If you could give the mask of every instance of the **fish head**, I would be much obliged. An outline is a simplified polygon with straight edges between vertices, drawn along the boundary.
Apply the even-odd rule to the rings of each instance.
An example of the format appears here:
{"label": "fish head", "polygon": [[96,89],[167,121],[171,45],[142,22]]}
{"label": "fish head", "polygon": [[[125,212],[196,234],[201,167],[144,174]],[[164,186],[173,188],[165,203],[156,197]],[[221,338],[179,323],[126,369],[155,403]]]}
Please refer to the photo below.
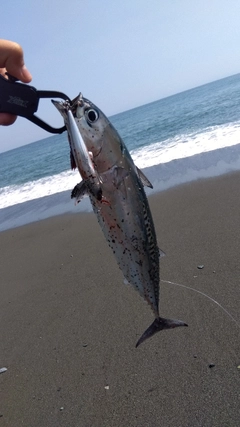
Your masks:
{"label": "fish head", "polygon": [[92,152],[93,156],[94,157],[98,156],[102,149],[104,143],[103,138],[105,129],[108,123],[107,119],[100,109],[95,106],[92,102],[82,96],[81,92],[72,102],[71,108],[77,125],[80,133],[89,151]]}
{"label": "fish head", "polygon": [[72,101],[71,109],[80,133],[89,152],[91,152],[93,157],[93,161],[99,173],[106,171],[116,164],[117,159],[119,159],[123,145],[120,137],[118,133],[101,110],[93,103],[87,99],[83,97],[81,93]]}

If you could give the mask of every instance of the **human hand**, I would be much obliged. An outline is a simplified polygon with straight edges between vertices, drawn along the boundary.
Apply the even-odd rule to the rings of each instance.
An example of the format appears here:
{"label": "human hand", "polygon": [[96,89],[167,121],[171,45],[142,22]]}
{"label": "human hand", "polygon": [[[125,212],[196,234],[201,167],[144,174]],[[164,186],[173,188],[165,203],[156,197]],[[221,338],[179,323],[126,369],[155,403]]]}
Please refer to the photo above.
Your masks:
{"label": "human hand", "polygon": [[[18,79],[24,83],[28,83],[33,79],[30,73],[27,69],[24,63],[23,52],[22,47],[18,43],[6,40],[0,39],[0,74],[7,78],[5,74],[7,72]],[[13,115],[5,113],[0,113],[0,125],[10,125],[14,123],[17,117]]]}

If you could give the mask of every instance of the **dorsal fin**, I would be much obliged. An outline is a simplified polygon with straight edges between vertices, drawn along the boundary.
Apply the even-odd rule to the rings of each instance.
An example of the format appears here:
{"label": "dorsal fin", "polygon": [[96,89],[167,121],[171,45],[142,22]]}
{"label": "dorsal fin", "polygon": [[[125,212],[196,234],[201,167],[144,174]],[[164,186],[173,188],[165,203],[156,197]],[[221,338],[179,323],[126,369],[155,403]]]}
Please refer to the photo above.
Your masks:
{"label": "dorsal fin", "polygon": [[153,188],[152,184],[151,183],[142,171],[136,166],[137,172],[140,179],[143,185],[149,187],[149,188]]}

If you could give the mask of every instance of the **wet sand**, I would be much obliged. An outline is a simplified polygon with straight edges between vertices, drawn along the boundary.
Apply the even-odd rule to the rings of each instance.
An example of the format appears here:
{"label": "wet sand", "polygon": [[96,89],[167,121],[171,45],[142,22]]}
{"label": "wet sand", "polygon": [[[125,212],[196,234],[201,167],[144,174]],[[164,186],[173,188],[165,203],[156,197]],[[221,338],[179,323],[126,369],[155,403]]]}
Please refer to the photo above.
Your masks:
{"label": "wet sand", "polygon": [[[131,287],[124,285],[122,275],[93,214],[71,214],[56,217],[0,233],[1,268],[0,293],[0,368],[7,367],[8,371],[0,375],[0,426],[49,427],[157,427],[200,427],[238,426],[240,417],[240,275],[240,172],[212,179],[203,180],[174,188],[151,197],[150,201],[160,247],[166,254],[161,263],[160,312],[162,316],[184,320],[190,327],[160,332],[136,349],[136,341],[153,320],[150,308]],[[217,300],[237,321],[238,325],[217,305],[202,295],[186,288],[168,284],[164,281],[176,282],[200,291]]]}

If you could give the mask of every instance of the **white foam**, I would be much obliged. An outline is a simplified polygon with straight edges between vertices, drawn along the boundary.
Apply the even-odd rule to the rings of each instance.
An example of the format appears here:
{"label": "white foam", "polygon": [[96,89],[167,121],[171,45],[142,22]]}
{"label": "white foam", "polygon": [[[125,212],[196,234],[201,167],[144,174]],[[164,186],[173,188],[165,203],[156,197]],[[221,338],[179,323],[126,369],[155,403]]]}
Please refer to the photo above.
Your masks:
{"label": "white foam", "polygon": [[[192,133],[179,135],[171,140],[167,140],[162,142],[154,143],[131,152],[131,154],[137,166],[141,168],[146,168],[150,167],[150,176],[147,174],[154,185],[154,189],[159,191],[164,188],[168,188],[174,185],[203,177],[218,175],[227,171],[239,169],[239,163],[238,152],[235,158],[230,158],[230,154],[228,151],[228,159],[225,152],[219,159],[219,154],[222,148],[233,147],[240,143],[240,122],[232,122],[234,123],[211,127],[200,133]],[[0,189],[0,209],[6,208],[15,205],[66,191],[71,191],[81,178],[78,172],[69,170],[56,175],[42,178],[38,180],[19,185],[10,186]],[[188,166],[181,166],[182,172],[175,170],[175,165],[167,166],[173,161],[178,159],[178,169],[182,160],[189,159]],[[194,156],[205,153],[210,153],[206,158],[204,155],[204,164],[200,164],[201,162],[199,156],[196,161]],[[159,176],[159,171],[155,174],[153,171],[157,165],[165,165],[165,169],[161,171]],[[213,160],[210,151],[215,153],[215,160]],[[171,175],[168,176],[167,169],[171,170]],[[218,157],[218,163],[214,162]]]}
{"label": "white foam", "polygon": [[59,174],[48,177],[45,177],[35,181],[28,182],[24,184],[4,187],[5,188],[0,189],[0,209],[11,206],[31,200],[37,199],[46,196],[59,193],[68,190],[72,190],[77,183],[81,181],[81,178],[77,170],[73,171],[69,170],[71,171],[66,171]]}
{"label": "white foam", "polygon": [[[148,195],[170,188],[177,185],[198,179],[221,175],[227,172],[238,170],[240,169],[240,144],[230,147],[226,147],[218,150],[197,154],[195,156],[174,160],[164,164],[159,164],[145,169],[144,172],[153,185],[153,189],[146,189]],[[4,230],[53,216],[69,212],[91,212],[92,208],[88,197],[84,198],[79,204],[75,205],[74,201],[70,197],[70,190],[62,192],[45,197],[38,198],[26,202],[7,207],[4,209],[0,209],[0,231]]]}
{"label": "white foam", "polygon": [[180,159],[190,157],[194,155],[226,147],[233,146],[240,143],[240,122],[236,122],[207,128],[202,133],[192,133],[179,135],[171,140],[169,139],[162,142],[158,142],[141,148],[136,151],[131,152],[131,154],[138,167],[143,168],[152,166],[163,163],[166,163],[175,159]]}

